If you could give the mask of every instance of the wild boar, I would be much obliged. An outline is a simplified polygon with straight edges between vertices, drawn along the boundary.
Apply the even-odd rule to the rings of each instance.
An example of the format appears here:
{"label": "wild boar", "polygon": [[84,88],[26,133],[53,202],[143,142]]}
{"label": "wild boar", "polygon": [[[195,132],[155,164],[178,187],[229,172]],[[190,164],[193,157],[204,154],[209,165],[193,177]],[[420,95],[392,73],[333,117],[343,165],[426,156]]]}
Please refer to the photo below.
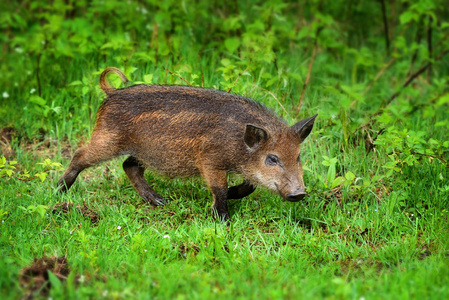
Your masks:
{"label": "wild boar", "polygon": [[[89,144],[77,150],[69,166],[58,183],[59,190],[65,192],[70,188],[82,170],[121,155],[129,155],[122,165],[132,184],[146,202],[156,205],[163,205],[166,201],[150,187],[144,176],[144,169],[149,168],[171,177],[199,175],[203,177],[214,198],[213,207],[218,217],[224,221],[230,220],[226,199],[240,199],[252,193],[258,184],[265,186],[278,193],[284,198],[293,202],[303,199],[306,194],[300,157],[300,145],[311,132],[316,116],[302,120],[290,127],[282,120],[261,105],[248,98],[216,90],[186,86],[150,85],[141,84],[115,90],[108,82],[106,76],[110,73],[116,73],[126,84],[129,80],[118,68],[106,68],[100,76],[100,86],[107,96],[97,112],[95,127]],[[231,172],[241,174],[245,180],[242,184],[228,188],[226,174]]]}

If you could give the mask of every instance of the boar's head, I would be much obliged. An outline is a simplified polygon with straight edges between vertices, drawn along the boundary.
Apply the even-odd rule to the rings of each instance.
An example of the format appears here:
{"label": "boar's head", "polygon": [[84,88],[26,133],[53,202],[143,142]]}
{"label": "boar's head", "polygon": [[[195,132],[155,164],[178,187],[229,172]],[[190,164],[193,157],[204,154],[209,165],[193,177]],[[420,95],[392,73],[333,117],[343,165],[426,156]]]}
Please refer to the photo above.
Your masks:
{"label": "boar's head", "polygon": [[244,138],[246,145],[251,153],[251,155],[245,167],[245,171],[246,175],[251,182],[265,186],[278,193],[285,199],[289,201],[295,202],[303,199],[306,194],[303,178],[303,171],[301,163],[300,149],[300,145],[310,133],[314,124],[317,115],[310,118],[302,120],[290,127],[287,127],[282,130],[275,133],[271,133],[266,129],[247,123]]}

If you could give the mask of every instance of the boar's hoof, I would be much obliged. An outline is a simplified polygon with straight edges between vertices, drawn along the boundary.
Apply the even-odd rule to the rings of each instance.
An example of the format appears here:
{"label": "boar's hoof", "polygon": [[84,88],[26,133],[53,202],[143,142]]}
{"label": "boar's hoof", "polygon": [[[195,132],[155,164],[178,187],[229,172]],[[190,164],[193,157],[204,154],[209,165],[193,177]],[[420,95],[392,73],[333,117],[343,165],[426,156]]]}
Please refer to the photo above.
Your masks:
{"label": "boar's hoof", "polygon": [[142,194],[142,198],[148,203],[157,206],[166,205],[164,204],[168,203],[168,200],[167,200],[158,194],[154,192],[150,192]]}
{"label": "boar's hoof", "polygon": [[221,213],[217,212],[214,208],[214,214],[215,219],[217,219],[223,224],[227,226],[230,226],[230,216],[228,212],[224,213]]}
{"label": "boar's hoof", "polygon": [[152,202],[154,205],[159,206],[165,205],[165,204],[169,202],[165,199],[161,197],[159,198],[155,198]]}
{"label": "boar's hoof", "polygon": [[301,200],[307,195],[306,192],[305,193],[303,189],[299,189],[295,191],[288,195],[287,195],[286,199],[291,202],[296,202]]}
{"label": "boar's hoof", "polygon": [[227,216],[220,216],[219,219],[222,224],[228,227],[230,226],[230,219],[229,215],[225,215]]}

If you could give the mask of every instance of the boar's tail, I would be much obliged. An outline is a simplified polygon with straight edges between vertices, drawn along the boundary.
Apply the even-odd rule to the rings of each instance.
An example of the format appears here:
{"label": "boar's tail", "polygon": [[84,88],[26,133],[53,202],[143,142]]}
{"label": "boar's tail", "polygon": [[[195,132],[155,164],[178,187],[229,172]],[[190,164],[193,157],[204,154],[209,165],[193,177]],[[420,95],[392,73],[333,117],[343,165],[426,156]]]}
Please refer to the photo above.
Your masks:
{"label": "boar's tail", "polygon": [[128,79],[123,72],[121,72],[118,68],[112,67],[108,67],[110,68],[107,68],[101,73],[100,78],[100,86],[103,91],[107,94],[109,94],[115,90],[115,88],[111,86],[106,77],[110,73],[114,73],[118,75],[121,79],[124,84],[128,83],[129,81]]}

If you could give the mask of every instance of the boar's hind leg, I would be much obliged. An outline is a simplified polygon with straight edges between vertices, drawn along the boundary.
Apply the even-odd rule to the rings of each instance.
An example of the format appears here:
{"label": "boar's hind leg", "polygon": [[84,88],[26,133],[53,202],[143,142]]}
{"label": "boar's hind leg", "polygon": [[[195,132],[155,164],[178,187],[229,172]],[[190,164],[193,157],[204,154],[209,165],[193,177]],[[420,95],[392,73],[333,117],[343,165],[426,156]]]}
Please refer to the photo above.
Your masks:
{"label": "boar's hind leg", "polygon": [[242,184],[228,188],[227,197],[227,199],[240,199],[245,197],[251,194],[257,188],[245,180]]}
{"label": "boar's hind leg", "polygon": [[164,198],[152,190],[148,184],[148,183],[144,177],[144,172],[145,168],[138,162],[136,158],[131,156],[127,158],[123,164],[123,167],[132,184],[144,200],[152,204],[157,205],[162,205],[166,202]]}
{"label": "boar's hind leg", "polygon": [[93,138],[90,144],[85,147],[81,148],[76,151],[72,160],[69,166],[62,176],[58,182],[58,189],[62,192],[66,192],[72,185],[75,181],[80,172],[87,168],[95,165],[101,162],[108,160],[117,156],[118,155],[116,151],[114,151],[115,148],[110,146],[99,143]]}

